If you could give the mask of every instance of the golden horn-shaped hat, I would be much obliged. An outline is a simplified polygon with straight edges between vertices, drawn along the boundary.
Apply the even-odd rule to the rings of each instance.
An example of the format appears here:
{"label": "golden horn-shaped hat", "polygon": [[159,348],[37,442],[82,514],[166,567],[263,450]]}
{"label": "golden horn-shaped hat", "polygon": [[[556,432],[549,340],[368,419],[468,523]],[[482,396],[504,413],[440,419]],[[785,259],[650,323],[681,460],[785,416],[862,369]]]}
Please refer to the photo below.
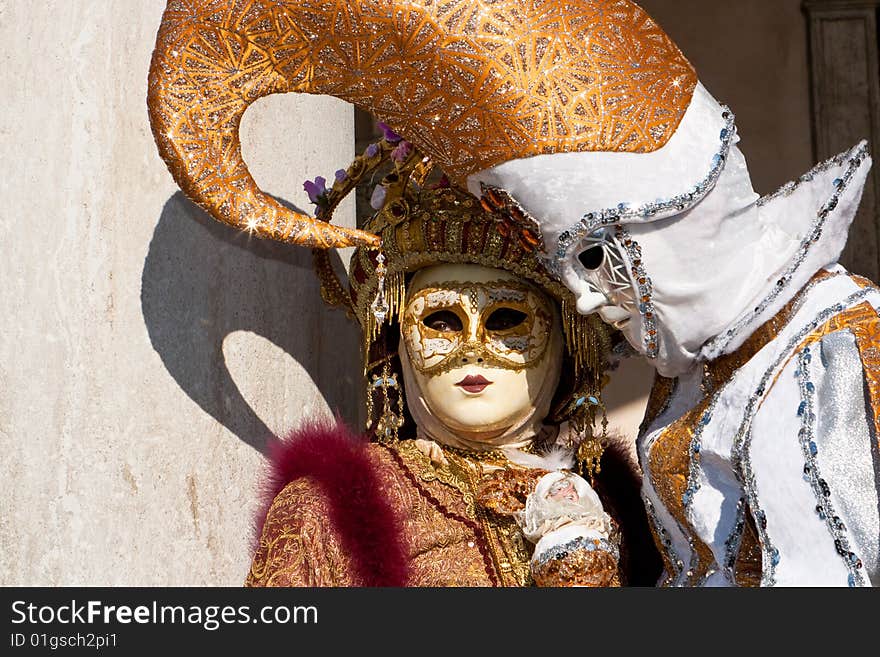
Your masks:
{"label": "golden horn-shaped hat", "polygon": [[548,153],[591,151],[643,153],[665,146],[687,110],[698,79],[692,67],[658,25],[632,1],[617,0],[170,0],[163,15],[150,72],[148,103],[153,131],[161,154],[182,190],[219,220],[264,237],[319,248],[379,243],[376,235],[339,227],[288,210],[258,188],[242,159],[238,127],[245,109],[259,97],[282,92],[325,94],[344,99],[376,116],[430,157],[460,187],[469,175],[508,161]]}

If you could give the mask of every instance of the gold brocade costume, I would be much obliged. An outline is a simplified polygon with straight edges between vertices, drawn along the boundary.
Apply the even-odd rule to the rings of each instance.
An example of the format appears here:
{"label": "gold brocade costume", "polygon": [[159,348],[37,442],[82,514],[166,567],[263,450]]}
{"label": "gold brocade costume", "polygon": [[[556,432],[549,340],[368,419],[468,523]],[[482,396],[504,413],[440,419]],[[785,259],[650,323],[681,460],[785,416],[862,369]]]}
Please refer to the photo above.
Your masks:
{"label": "gold brocade costume", "polygon": [[[477,501],[481,483],[498,471],[491,458],[483,462],[451,451],[445,453],[448,465],[436,465],[408,439],[391,445],[369,444],[368,454],[383,484],[383,491],[390,505],[403,520],[403,531],[410,568],[409,584],[413,586],[525,586],[533,584],[529,566],[532,548],[511,516],[493,512]],[[359,586],[350,557],[343,549],[338,529],[332,525],[329,499],[314,479],[304,477],[289,483],[272,503],[246,584],[250,586]],[[614,571],[614,585],[620,582]]]}

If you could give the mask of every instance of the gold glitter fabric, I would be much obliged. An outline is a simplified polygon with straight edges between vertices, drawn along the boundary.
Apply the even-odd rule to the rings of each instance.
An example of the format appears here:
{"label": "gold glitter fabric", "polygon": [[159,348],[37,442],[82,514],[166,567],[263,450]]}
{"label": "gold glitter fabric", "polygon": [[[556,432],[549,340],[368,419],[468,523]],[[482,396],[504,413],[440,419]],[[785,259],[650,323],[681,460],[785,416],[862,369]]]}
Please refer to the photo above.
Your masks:
{"label": "gold glitter fabric", "polygon": [[283,92],[329,94],[351,102],[382,119],[431,158],[459,185],[471,174],[507,161],[540,154],[581,151],[652,152],[666,144],[684,115],[697,82],[696,73],[670,39],[641,8],[627,0],[425,0],[402,2],[387,0],[170,0],[161,22],[149,77],[148,103],[153,131],[161,154],[181,188],[217,218],[262,236],[322,248],[375,242],[365,234],[320,224],[283,208],[259,190],[242,161],[238,130],[245,108],[261,96]]}
{"label": "gold glitter fabric", "polygon": [[747,510],[745,517],[745,523],[738,553],[735,560],[734,569],[735,580],[738,586],[743,587],[756,588],[760,587],[763,569],[762,563],[763,559],[761,547],[751,510]]}
{"label": "gold glitter fabric", "polygon": [[535,489],[540,478],[547,474],[547,471],[535,469],[500,469],[483,478],[478,486],[476,493],[479,504],[483,507],[499,515],[512,515],[525,509],[526,501],[528,497]]}
{"label": "gold glitter fabric", "polygon": [[601,550],[590,551],[583,549],[579,549],[567,554],[562,559],[551,559],[533,569],[536,584],[543,587],[621,587],[617,560],[611,553]]}

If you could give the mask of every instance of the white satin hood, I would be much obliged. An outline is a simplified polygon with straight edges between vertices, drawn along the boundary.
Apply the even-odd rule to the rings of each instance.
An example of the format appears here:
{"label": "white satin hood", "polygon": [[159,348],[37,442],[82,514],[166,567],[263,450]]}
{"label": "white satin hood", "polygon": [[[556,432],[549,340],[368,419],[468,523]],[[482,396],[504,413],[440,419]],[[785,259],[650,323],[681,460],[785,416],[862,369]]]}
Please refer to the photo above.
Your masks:
{"label": "white satin hood", "polygon": [[684,373],[700,360],[712,359],[736,349],[755,329],[778,312],[819,269],[835,264],[845,246],[848,230],[856,212],[871,163],[863,143],[818,167],[769,197],[759,198],[752,186],[746,162],[738,147],[732,113],[717,103],[700,84],[678,131],[664,148],[649,154],[603,153],[571,153],[541,156],[509,162],[470,178],[472,192],[485,183],[506,190],[541,227],[549,267],[579,298],[579,311],[596,311],[577,258],[582,238],[603,226],[618,232],[619,247],[629,266],[640,307],[622,328],[632,347],[649,357],[661,375],[673,377]]}

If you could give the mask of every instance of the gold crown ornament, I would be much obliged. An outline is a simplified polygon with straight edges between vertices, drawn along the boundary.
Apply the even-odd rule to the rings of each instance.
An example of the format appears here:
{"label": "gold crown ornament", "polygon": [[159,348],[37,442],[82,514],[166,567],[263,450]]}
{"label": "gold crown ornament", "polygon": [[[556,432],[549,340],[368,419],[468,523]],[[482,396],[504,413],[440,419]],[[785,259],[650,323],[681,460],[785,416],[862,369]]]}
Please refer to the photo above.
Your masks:
{"label": "gold crown ornament", "polygon": [[[579,442],[578,458],[587,467],[597,468],[604,438],[593,436],[594,425],[600,418],[602,437],[608,424],[599,392],[607,381],[606,373],[613,340],[621,337],[596,316],[579,315],[572,293],[548,273],[537,226],[502,192],[490,193],[480,200],[450,185],[446,176],[415,148],[385,127],[386,138],[368,147],[347,169],[337,171],[331,187],[321,178],[305,183],[316,206],[316,220],[329,223],[338,204],[362,182],[385,172],[372,192],[371,203],[375,211],[363,228],[381,238],[381,251],[365,246],[356,248],[350,263],[347,284],[339,280],[326,250],[312,249],[324,301],[347,309],[362,327],[365,377],[368,383],[368,424],[380,434],[396,436],[403,419],[401,379],[396,360],[399,332],[398,323],[404,304],[407,274],[435,265],[452,263],[481,265],[511,272],[548,294],[559,306],[564,337],[567,367],[549,419],[555,423],[571,421],[574,435],[590,437]],[[374,417],[373,410],[376,406],[384,410]]]}
{"label": "gold crown ornament", "polygon": [[639,6],[627,0],[252,0],[169,0],[159,29],[149,77],[148,105],[152,128],[160,153],[183,191],[217,219],[262,237],[319,248],[378,244],[375,235],[335,226],[286,209],[258,188],[242,158],[238,127],[245,108],[262,96],[285,92],[327,94],[349,101],[386,122],[463,187],[468,176],[507,161],[541,154],[589,151],[643,153],[663,148],[681,122],[698,81],[694,70],[665,33]]}

